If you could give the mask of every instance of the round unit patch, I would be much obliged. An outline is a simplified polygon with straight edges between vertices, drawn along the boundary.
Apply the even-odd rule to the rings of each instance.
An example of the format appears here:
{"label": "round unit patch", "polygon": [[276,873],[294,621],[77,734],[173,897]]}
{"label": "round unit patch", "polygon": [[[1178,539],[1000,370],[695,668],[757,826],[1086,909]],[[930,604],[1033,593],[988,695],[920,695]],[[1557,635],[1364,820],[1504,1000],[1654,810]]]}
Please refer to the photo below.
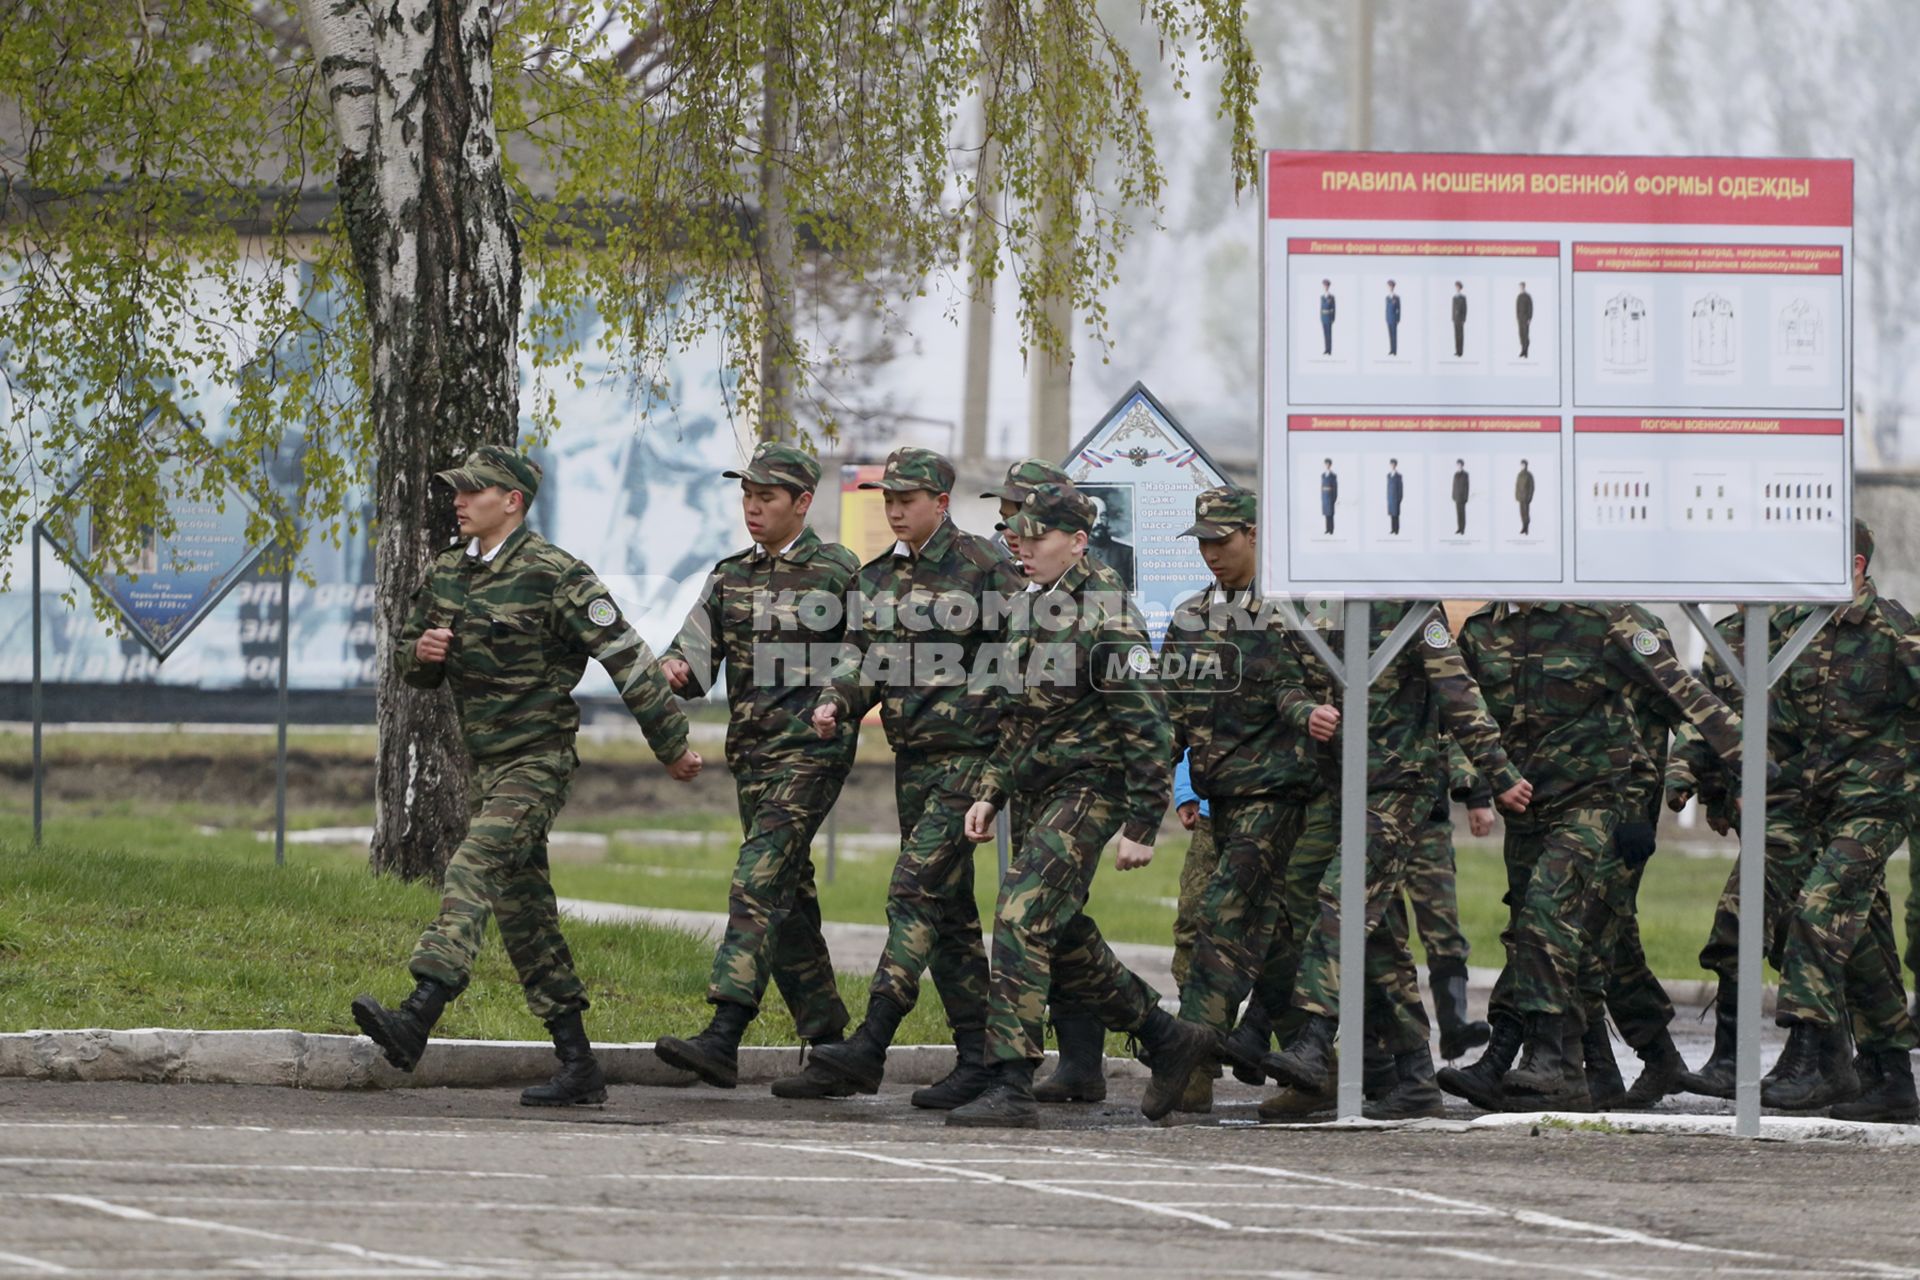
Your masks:
{"label": "round unit patch", "polygon": [[1128,667],[1136,674],[1144,675],[1151,669],[1153,662],[1153,656],[1151,651],[1147,646],[1137,644],[1130,649],[1127,658]]}
{"label": "round unit patch", "polygon": [[1423,630],[1423,639],[1427,645],[1436,649],[1446,649],[1450,642],[1450,635],[1444,622],[1436,618],[1428,623]]}
{"label": "round unit patch", "polygon": [[602,627],[611,625],[618,619],[618,612],[610,600],[602,598],[594,601],[587,607],[587,615],[592,623]]}
{"label": "round unit patch", "polygon": [[1660,645],[1657,635],[1650,630],[1643,628],[1634,635],[1632,642],[1634,649],[1643,656],[1651,656],[1658,652]]}

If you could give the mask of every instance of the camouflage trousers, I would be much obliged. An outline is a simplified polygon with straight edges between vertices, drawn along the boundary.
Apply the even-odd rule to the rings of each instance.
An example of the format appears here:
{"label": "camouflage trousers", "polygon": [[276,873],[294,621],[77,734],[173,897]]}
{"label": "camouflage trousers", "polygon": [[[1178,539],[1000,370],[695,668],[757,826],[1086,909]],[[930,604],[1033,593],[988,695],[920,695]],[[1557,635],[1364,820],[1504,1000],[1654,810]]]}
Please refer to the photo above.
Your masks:
{"label": "camouflage trousers", "polygon": [[888,936],[870,990],[910,1011],[918,1001],[921,976],[929,967],[951,1028],[971,1030],[986,1026],[989,990],[987,956],[975,893],[974,844],[964,833],[964,819],[988,759],[983,753],[899,754],[896,758],[896,794],[903,845],[889,885],[887,904]]}
{"label": "camouflage trousers", "polygon": [[1408,902],[1412,909],[1412,922],[1419,935],[1430,967],[1435,959],[1456,959],[1464,963],[1470,955],[1469,943],[1460,929],[1453,841],[1454,829],[1451,818],[1424,821],[1405,875],[1406,895],[1394,899],[1389,908],[1389,923],[1401,939],[1408,938]]}
{"label": "camouflage trousers", "polygon": [[1490,999],[1490,1009],[1521,1019],[1536,1013],[1582,1016],[1579,982],[1589,895],[1602,859],[1610,853],[1618,815],[1611,809],[1575,807],[1541,815],[1509,815],[1504,846],[1509,917],[1502,939],[1507,960]]}
{"label": "camouflage trousers", "polygon": [[1282,920],[1284,873],[1305,821],[1305,808],[1297,799],[1273,796],[1211,798],[1213,842],[1217,848],[1216,865],[1196,904],[1196,929],[1190,973],[1181,986],[1181,1017],[1220,1032],[1232,1030],[1241,1007],[1260,976]]}
{"label": "camouflage trousers", "polygon": [[1587,1026],[1596,1026],[1609,1012],[1623,1039],[1635,1050],[1644,1049],[1658,1042],[1675,1015],[1670,999],[1646,960],[1637,919],[1637,898],[1645,867],[1628,867],[1610,847],[1598,864],[1588,895],[1578,985],[1579,1002]]}
{"label": "camouflage trousers", "polygon": [[466,988],[491,916],[523,988],[529,1010],[543,1022],[590,1006],[584,985],[574,972],[572,956],[562,935],[548,868],[547,838],[553,820],[564,803],[578,760],[570,741],[566,745],[495,762],[477,762],[469,786],[471,817],[469,831],[446,868],[440,913],[419,939],[409,965],[414,978],[434,980],[458,993]]}
{"label": "camouflage trousers", "polygon": [[1171,969],[1176,986],[1184,989],[1190,972],[1201,900],[1219,862],[1218,846],[1214,840],[1211,815],[1202,814],[1197,816],[1178,882],[1178,894],[1173,929],[1173,954]]}
{"label": "camouflage trousers", "polygon": [[1913,974],[1915,987],[1920,989],[1920,851],[1909,850],[1909,889],[1904,908],[1906,946],[1904,961],[1909,971]]}
{"label": "camouflage trousers", "polygon": [[707,996],[710,1003],[734,1003],[758,1010],[770,977],[778,984],[802,1040],[830,1039],[844,1031],[849,1017],[837,990],[831,958],[821,932],[819,904],[810,854],[811,841],[838,797],[846,776],[843,769],[824,771],[799,768],[768,776],[740,777],[736,789],[743,836],[729,893],[727,927],[715,955]]}
{"label": "camouflage trousers", "polygon": [[1908,822],[1901,808],[1889,808],[1830,814],[1824,824],[1800,827],[1792,836],[1807,847],[1809,869],[1784,923],[1778,1020],[1784,1025],[1802,1021],[1824,1026],[1839,1025],[1849,1014],[1857,1043],[1864,1050],[1913,1049],[1920,1041],[1906,1007],[1885,877],[1886,861],[1906,837]]}
{"label": "camouflage trousers", "polygon": [[1331,795],[1322,791],[1305,810],[1303,831],[1296,841],[1280,881],[1280,909],[1264,963],[1254,985],[1253,999],[1263,1007],[1283,1044],[1306,1016],[1292,1006],[1305,939],[1318,921],[1320,885],[1330,863],[1337,857],[1339,840],[1339,813]]}
{"label": "camouflage trousers", "polygon": [[[1369,1041],[1384,1044],[1390,1053],[1410,1052],[1429,1045],[1431,1029],[1420,995],[1417,975],[1405,938],[1396,934],[1388,917],[1390,906],[1404,890],[1406,870],[1432,802],[1431,795],[1391,792],[1370,795],[1366,824],[1365,949],[1365,1026]],[[1338,1017],[1340,1011],[1341,859],[1331,857],[1318,887],[1318,927],[1305,937],[1293,1004],[1308,1015]],[[1333,818],[1338,832],[1337,807]]]}
{"label": "camouflage trousers", "polygon": [[1038,1061],[1043,1055],[1043,1018],[1048,1000],[1092,1013],[1108,1030],[1137,1031],[1159,1003],[1158,993],[1119,961],[1084,908],[1102,852],[1124,823],[1124,801],[1110,788],[1067,778],[1031,798],[1027,828],[1002,883],[995,912],[990,1007],[987,1020],[988,1057],[1004,1061]]}

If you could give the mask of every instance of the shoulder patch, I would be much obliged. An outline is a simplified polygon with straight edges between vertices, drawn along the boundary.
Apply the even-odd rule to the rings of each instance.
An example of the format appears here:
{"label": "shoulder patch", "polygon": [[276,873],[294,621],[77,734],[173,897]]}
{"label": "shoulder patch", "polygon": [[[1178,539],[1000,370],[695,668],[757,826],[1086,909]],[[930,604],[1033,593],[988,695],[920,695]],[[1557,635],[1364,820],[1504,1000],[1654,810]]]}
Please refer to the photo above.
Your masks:
{"label": "shoulder patch", "polygon": [[589,604],[586,611],[588,618],[594,625],[602,627],[610,626],[619,619],[618,611],[610,599],[602,597]]}
{"label": "shoulder patch", "polygon": [[1451,638],[1445,623],[1436,617],[1427,623],[1422,632],[1423,641],[1430,647],[1444,650],[1450,645]]}
{"label": "shoulder patch", "polygon": [[1652,656],[1660,650],[1660,641],[1658,637],[1651,629],[1642,628],[1635,633],[1632,639],[1633,648],[1643,656]]}

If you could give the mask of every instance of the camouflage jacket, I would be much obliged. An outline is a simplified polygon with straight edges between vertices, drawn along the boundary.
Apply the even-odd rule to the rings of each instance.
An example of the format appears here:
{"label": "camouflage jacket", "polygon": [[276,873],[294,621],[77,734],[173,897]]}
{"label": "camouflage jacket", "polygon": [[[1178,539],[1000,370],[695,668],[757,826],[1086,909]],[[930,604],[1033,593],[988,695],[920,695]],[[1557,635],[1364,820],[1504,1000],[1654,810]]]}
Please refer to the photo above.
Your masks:
{"label": "camouflage jacket", "polygon": [[809,721],[843,634],[842,609],[859,565],[854,553],[806,528],[786,550],[773,554],[755,545],[720,561],[708,576],[700,598],[662,659],[675,658],[690,664],[691,695],[705,695],[725,663],[730,714],[726,759],[736,776],[754,776],[797,764],[842,770],[850,764],[857,737],[857,718],[845,721],[833,743],[820,741]]}
{"label": "camouflage jacket", "polygon": [[1167,684],[1175,757],[1190,751],[1190,777],[1195,791],[1206,798],[1288,794],[1306,800],[1321,789],[1322,781],[1306,736],[1280,716],[1279,702],[1282,686],[1300,684],[1304,678],[1297,652],[1280,619],[1247,592],[1225,596],[1213,588],[1182,602],[1173,615],[1162,651],[1163,661],[1179,651],[1195,659],[1230,647],[1237,656],[1222,663],[1219,676],[1199,676],[1190,662],[1186,678]]}
{"label": "camouflage jacket", "polygon": [[[1505,792],[1522,779],[1503,748],[1497,728],[1438,610],[1431,605],[1381,601],[1371,606],[1369,652],[1375,651],[1412,607],[1432,614],[1371,685],[1369,698],[1368,749],[1369,792],[1431,792],[1445,768],[1436,724],[1442,724],[1486,780],[1494,795]],[[1305,681],[1283,687],[1280,696],[1281,715],[1303,735],[1314,707],[1325,704],[1342,706],[1339,690],[1326,666],[1301,636],[1290,636],[1301,661]],[[1338,790],[1343,727],[1330,743],[1315,743],[1323,777],[1330,789]],[[1317,623],[1337,656],[1343,652],[1343,629],[1334,629],[1331,619]]]}
{"label": "camouflage jacket", "polygon": [[[1470,809],[1491,807],[1493,799],[1490,787],[1474,767],[1459,744],[1444,737],[1446,767],[1441,799],[1459,802]],[[1435,733],[1443,733],[1436,722]]]}
{"label": "camouflage jacket", "polygon": [[842,719],[857,720],[878,701],[888,741],[896,752],[963,751],[986,752],[993,747],[1007,694],[1003,683],[968,680],[983,645],[995,652],[1007,642],[1008,620],[1004,605],[1026,588],[1020,569],[984,539],[960,530],[948,519],[915,555],[896,547],[868,562],[858,573],[856,598],[849,602],[845,641],[825,698],[838,706]]}
{"label": "camouflage jacket", "polygon": [[[1920,741],[1920,642],[1909,614],[1899,603],[1880,596],[1870,580],[1817,634],[1773,688],[1769,704],[1769,750],[1782,772],[1774,789],[1802,792],[1825,801],[1907,802]],[[1715,798],[1704,778],[1711,772],[1697,735],[1682,731],[1669,772],[1668,785],[1698,785],[1704,802]],[[1774,609],[1769,622],[1770,649],[1785,643],[1812,609],[1807,605]],[[1722,623],[1722,634],[1742,635],[1738,612]],[[1735,654],[1744,654],[1744,644],[1734,644]],[[1709,671],[1719,671],[1709,654]]]}
{"label": "camouflage jacket", "polygon": [[1170,798],[1173,756],[1165,698],[1145,684],[1128,660],[1136,648],[1148,652],[1145,627],[1116,572],[1083,557],[1049,590],[1034,589],[1017,611],[1008,651],[1008,680],[1017,680],[1020,688],[1008,708],[1008,722],[993,752],[977,796],[1003,808],[1010,793],[1033,794],[1071,776],[1124,801],[1124,837],[1152,845]]}
{"label": "camouflage jacket", "polygon": [[[685,752],[690,732],[653,655],[585,564],[522,525],[503,541],[489,562],[460,545],[439,554],[414,597],[410,617],[396,644],[395,659],[403,680],[419,688],[450,685],[468,751],[477,760],[501,758],[547,739],[576,733],[581,715],[571,695],[590,656],[603,664],[660,761],[669,763]],[[455,642],[444,663],[422,663],[415,657],[415,643],[425,630],[451,628]]]}
{"label": "camouflage jacket", "polygon": [[[1670,734],[1688,723],[1674,702],[1638,681],[1627,689],[1628,704],[1634,717],[1645,760],[1637,766],[1621,800],[1622,821],[1644,820],[1657,827],[1662,805],[1662,782],[1669,757]],[[1624,607],[1640,628],[1653,632],[1663,651],[1674,652],[1670,634],[1659,616],[1639,605],[1627,603]],[[1708,682],[1708,688],[1730,708],[1736,703]]]}
{"label": "camouflage jacket", "polygon": [[1460,635],[1461,649],[1500,728],[1509,754],[1534,787],[1530,815],[1574,807],[1618,807],[1623,780],[1651,776],[1651,766],[1626,692],[1636,686],[1673,704],[1735,768],[1739,757],[1739,718],[1680,663],[1669,642],[1625,608],[1553,603],[1521,607],[1502,603],[1486,606],[1469,617]]}

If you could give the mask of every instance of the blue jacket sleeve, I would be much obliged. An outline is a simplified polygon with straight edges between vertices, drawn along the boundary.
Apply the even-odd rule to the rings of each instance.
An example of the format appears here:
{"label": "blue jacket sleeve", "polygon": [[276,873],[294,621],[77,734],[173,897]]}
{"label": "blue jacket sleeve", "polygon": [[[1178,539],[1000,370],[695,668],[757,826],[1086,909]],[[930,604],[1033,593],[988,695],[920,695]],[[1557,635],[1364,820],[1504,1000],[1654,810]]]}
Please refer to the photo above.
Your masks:
{"label": "blue jacket sleeve", "polygon": [[1191,772],[1188,754],[1183,754],[1175,769],[1173,784],[1173,802],[1175,807],[1191,802],[1197,801],[1202,814],[1210,817],[1210,808],[1207,801],[1198,795],[1191,783]]}

